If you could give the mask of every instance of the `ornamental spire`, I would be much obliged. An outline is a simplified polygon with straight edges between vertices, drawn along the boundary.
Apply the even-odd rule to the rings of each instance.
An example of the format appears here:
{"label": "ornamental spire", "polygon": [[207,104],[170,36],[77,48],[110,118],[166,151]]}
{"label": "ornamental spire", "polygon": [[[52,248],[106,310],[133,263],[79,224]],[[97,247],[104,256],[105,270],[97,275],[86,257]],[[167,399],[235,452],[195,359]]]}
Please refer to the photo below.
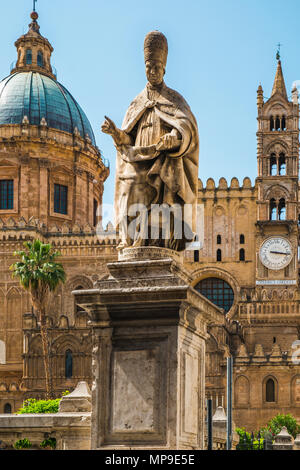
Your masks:
{"label": "ornamental spire", "polygon": [[34,0],[33,5],[34,9],[30,16],[32,21],[29,25],[29,29],[27,33],[21,36],[15,43],[18,54],[18,58],[16,64],[11,71],[12,74],[20,71],[34,71],[56,78],[53,72],[50,60],[53,49],[49,41],[40,34],[40,27],[37,21],[39,16],[35,9],[36,0]]}
{"label": "ornamental spire", "polygon": [[283,74],[282,69],[280,57],[280,44],[278,44],[278,49],[276,54],[276,58],[278,62],[277,67],[273,88],[271,96],[275,95],[277,93],[281,94],[284,98],[288,101],[288,100],[285,83]]}

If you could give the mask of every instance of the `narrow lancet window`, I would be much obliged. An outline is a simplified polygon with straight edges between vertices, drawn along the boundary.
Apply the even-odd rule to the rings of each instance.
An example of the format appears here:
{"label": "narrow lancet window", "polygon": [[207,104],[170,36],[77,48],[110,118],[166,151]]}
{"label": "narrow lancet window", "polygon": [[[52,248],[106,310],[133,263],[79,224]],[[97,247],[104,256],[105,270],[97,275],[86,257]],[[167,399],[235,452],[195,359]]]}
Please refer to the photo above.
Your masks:
{"label": "narrow lancet window", "polygon": [[281,198],[283,199],[280,199],[278,207],[278,219],[281,220],[286,220],[286,212],[285,199]]}
{"label": "narrow lancet window", "polygon": [[282,153],[281,152],[279,159],[279,175],[284,176],[282,175],[286,175],[286,162],[285,155]]}
{"label": "narrow lancet window", "polygon": [[276,176],[277,174],[277,162],[275,154],[272,154],[270,158],[270,175],[272,176]]}
{"label": "narrow lancet window", "polygon": [[277,207],[275,199],[271,199],[270,204],[270,220],[277,220]]}
{"label": "narrow lancet window", "polygon": [[65,377],[67,378],[71,378],[73,375],[73,359],[72,352],[71,350],[67,350],[65,356]]}
{"label": "narrow lancet window", "polygon": [[267,380],[266,385],[266,402],[275,402],[275,385],[274,380],[270,378],[270,379]]}

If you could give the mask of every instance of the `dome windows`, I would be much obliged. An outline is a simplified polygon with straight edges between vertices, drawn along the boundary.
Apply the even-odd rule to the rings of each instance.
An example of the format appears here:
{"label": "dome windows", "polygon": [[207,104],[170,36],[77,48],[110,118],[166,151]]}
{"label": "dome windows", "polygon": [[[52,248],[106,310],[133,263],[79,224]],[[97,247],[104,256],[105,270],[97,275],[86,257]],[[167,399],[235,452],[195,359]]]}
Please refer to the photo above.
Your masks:
{"label": "dome windows", "polygon": [[40,67],[44,67],[44,62],[43,53],[42,51],[38,51],[37,58],[37,65]]}
{"label": "dome windows", "polygon": [[27,49],[26,52],[26,65],[31,65],[32,63],[32,51],[31,49]]}

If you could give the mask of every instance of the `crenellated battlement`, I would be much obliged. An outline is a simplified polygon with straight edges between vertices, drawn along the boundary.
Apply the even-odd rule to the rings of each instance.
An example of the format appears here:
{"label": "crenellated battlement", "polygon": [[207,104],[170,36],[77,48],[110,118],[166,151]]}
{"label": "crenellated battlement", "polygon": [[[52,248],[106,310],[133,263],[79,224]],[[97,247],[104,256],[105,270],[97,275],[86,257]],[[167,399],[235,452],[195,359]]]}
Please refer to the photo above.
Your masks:
{"label": "crenellated battlement", "polygon": [[215,191],[213,192],[222,191],[226,190],[227,194],[226,197],[231,194],[230,191],[234,191],[232,194],[236,193],[236,190],[240,191],[247,190],[255,191],[255,186],[252,186],[251,178],[245,177],[241,186],[237,177],[233,177],[231,180],[229,185],[225,177],[221,177],[217,185],[213,178],[208,178],[207,183],[206,181],[206,186],[203,186],[203,183],[201,179],[199,179],[198,186],[198,192],[199,196],[206,194],[210,191]]}

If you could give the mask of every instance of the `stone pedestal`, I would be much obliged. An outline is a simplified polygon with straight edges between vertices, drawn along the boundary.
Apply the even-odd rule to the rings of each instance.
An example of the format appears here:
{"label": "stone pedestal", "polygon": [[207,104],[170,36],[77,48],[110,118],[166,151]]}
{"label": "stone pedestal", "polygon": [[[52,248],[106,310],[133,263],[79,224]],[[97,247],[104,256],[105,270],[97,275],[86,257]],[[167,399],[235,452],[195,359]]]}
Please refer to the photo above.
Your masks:
{"label": "stone pedestal", "polygon": [[59,412],[91,412],[91,393],[88,384],[83,381],[78,383],[74,391],[68,395],[64,396],[61,400],[59,406]]}
{"label": "stone pedestal", "polygon": [[108,264],[110,275],[108,279],[98,282],[92,290],[82,290],[73,292],[77,303],[89,312],[93,331],[92,448],[93,449],[202,449],[204,444],[205,352],[205,342],[207,338],[207,324],[212,323],[222,323],[224,318],[223,312],[192,288],[189,275],[171,251],[163,249],[134,248],[130,258],[130,249],[120,256],[125,260]]}
{"label": "stone pedestal", "polygon": [[275,437],[275,441],[273,445],[273,450],[293,450],[293,438],[288,432],[286,427],[283,427],[280,433]]}

